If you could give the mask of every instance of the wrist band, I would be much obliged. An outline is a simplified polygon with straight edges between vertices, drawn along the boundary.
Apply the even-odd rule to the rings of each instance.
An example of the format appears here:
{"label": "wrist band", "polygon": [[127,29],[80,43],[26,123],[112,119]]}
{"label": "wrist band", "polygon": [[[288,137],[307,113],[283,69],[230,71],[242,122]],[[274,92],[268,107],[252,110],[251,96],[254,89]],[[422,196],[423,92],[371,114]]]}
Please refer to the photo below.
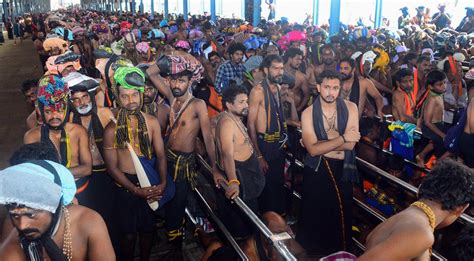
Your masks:
{"label": "wrist band", "polygon": [[232,183],[234,183],[238,185],[240,185],[240,184],[239,180],[235,179],[232,179],[227,182],[228,185]]}

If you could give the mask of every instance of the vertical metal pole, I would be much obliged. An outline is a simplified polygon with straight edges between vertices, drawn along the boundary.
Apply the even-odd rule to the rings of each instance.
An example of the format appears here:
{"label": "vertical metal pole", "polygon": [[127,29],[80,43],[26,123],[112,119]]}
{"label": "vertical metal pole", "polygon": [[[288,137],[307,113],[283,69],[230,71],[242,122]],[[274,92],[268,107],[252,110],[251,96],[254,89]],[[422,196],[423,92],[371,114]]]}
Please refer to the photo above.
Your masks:
{"label": "vertical metal pole", "polygon": [[183,0],[183,16],[184,20],[188,20],[188,4],[189,4],[188,0]]}
{"label": "vertical metal pole", "polygon": [[136,0],[132,0],[131,10],[132,14],[136,14]]}
{"label": "vertical metal pole", "polygon": [[169,11],[169,2],[168,0],[164,0],[164,18],[167,19],[168,19]]}
{"label": "vertical metal pole", "polygon": [[122,4],[122,0],[119,0],[119,15],[122,15],[122,11],[123,9]]}
{"label": "vertical metal pole", "polygon": [[211,20],[215,22],[216,20],[216,0],[210,0],[210,8],[211,16]]}
{"label": "vertical metal pole", "polygon": [[381,0],[376,0],[375,18],[374,23],[374,27],[377,28],[381,27],[382,15],[382,7],[383,1]]}
{"label": "vertical metal pole", "polygon": [[151,12],[150,16],[153,20],[154,16],[154,0],[151,0],[151,2],[150,6]]}
{"label": "vertical metal pole", "polygon": [[245,4],[246,0],[241,0],[241,19],[244,20],[245,20],[246,10],[246,6]]}
{"label": "vertical metal pole", "polygon": [[219,4],[220,2],[219,7],[219,14],[222,18],[223,14],[223,0],[219,0]]}
{"label": "vertical metal pole", "polygon": [[330,25],[329,32],[331,36],[336,34],[339,32],[340,24],[340,8],[341,0],[333,0],[331,1],[330,12]]}
{"label": "vertical metal pole", "polygon": [[319,0],[313,0],[313,25],[317,25],[318,24],[319,16]]}
{"label": "vertical metal pole", "polygon": [[261,19],[261,0],[253,0],[253,25],[254,27],[258,26],[259,23]]}
{"label": "vertical metal pole", "polygon": [[142,15],[144,12],[144,7],[143,0],[140,0],[139,9],[139,11]]}

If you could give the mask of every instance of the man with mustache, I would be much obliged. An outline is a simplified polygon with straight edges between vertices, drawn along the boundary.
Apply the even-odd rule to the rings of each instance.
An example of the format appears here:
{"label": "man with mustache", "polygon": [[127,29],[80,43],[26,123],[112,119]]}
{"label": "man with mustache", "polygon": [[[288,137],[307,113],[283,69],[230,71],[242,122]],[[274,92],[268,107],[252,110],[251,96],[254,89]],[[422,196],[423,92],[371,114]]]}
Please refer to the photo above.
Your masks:
{"label": "man with mustache", "polygon": [[138,66],[143,72],[145,76],[145,86],[143,96],[143,104],[142,111],[158,118],[162,131],[163,132],[166,128],[170,110],[169,106],[164,103],[158,100],[164,101],[159,95],[158,89],[155,86],[151,80],[148,71],[149,65],[145,64],[142,64]]}
{"label": "man with mustache", "polygon": [[37,94],[37,100],[39,109],[43,122],[43,124],[32,129],[27,132],[24,137],[24,143],[27,144],[38,142],[43,142],[54,147],[58,154],[61,164],[67,167],[71,172],[76,180],[76,185],[80,188],[91,173],[92,163],[92,157],[89,148],[89,138],[86,130],[80,125],[67,122],[68,110],[69,89],[66,83],[62,79],[55,75],[48,75],[40,79]]}
{"label": "man with mustache", "polygon": [[184,229],[183,224],[187,199],[196,181],[195,180],[197,173],[195,169],[195,141],[200,131],[210,160],[213,174],[216,179],[222,177],[216,166],[215,155],[215,144],[211,137],[210,124],[206,103],[202,100],[193,97],[189,89],[193,83],[192,78],[193,72],[182,56],[166,56],[169,61],[169,69],[166,75],[161,71],[169,83],[174,99],[170,107],[170,120],[166,134],[167,157],[168,171],[171,174],[176,187],[176,192],[174,197],[166,207],[165,228],[167,231],[168,241],[172,248],[170,255],[176,260],[182,260],[182,253],[181,249]]}
{"label": "man with mustache", "polygon": [[238,84],[242,83],[245,70],[243,63],[243,58],[246,48],[242,43],[233,43],[229,45],[227,51],[230,59],[218,66],[215,81],[215,88],[218,93],[223,92],[228,85],[233,82]]}
{"label": "man with mustache", "polygon": [[[247,89],[243,86],[235,85],[231,85],[223,92],[223,104],[225,111],[219,114],[217,123],[216,132],[217,155],[219,168],[224,171],[227,181],[227,187],[225,195],[228,199],[234,199],[239,195],[254,212],[258,213],[258,204],[257,200],[263,190],[265,182],[265,178],[259,167],[257,155],[249,136],[242,119],[248,115],[248,100]],[[238,208],[220,194],[216,199],[219,213],[224,223],[234,237],[245,240],[252,241],[254,232],[252,224],[248,222],[246,218]]]}
{"label": "man with mustache", "polygon": [[70,101],[72,105],[72,114],[69,121],[82,126],[87,130],[89,141],[89,148],[92,158],[92,175],[82,180],[82,184],[78,184],[78,192],[76,196],[79,204],[90,208],[98,212],[104,219],[110,231],[112,231],[111,226],[112,213],[113,192],[113,183],[106,169],[103,157],[103,139],[104,129],[114,116],[109,108],[105,107],[97,107],[95,99],[95,93],[100,83],[94,79],[76,72],[73,72],[63,79],[68,85],[71,92]]}
{"label": "man with mustache", "polygon": [[265,78],[261,83],[254,86],[250,93],[249,104],[249,112],[247,122],[248,132],[257,156],[261,170],[265,174],[266,184],[259,200],[259,204],[260,212],[273,211],[281,214],[285,212],[285,198],[283,168],[284,170],[285,154],[283,149],[287,140],[286,122],[284,118],[280,88],[283,79],[284,69],[283,59],[278,55],[270,55],[265,57],[261,65],[262,69],[265,74]]}
{"label": "man with mustache", "polygon": [[0,171],[0,204],[6,206],[8,213],[3,226],[0,238],[0,260],[33,260],[37,261],[50,260],[115,260],[113,249],[103,219],[94,211],[78,205],[71,204],[76,190],[73,177],[68,169],[58,163],[47,160],[34,160],[34,161],[18,164]]}
{"label": "man with mustache", "polygon": [[383,110],[383,98],[380,93],[374,85],[371,80],[364,78],[359,78],[355,73],[355,63],[353,59],[349,58],[343,58],[339,63],[342,82],[341,97],[349,100],[357,105],[359,110],[359,118],[361,117],[364,111],[367,100],[367,94],[371,96],[375,101],[377,109],[377,114],[382,120],[383,116],[382,108]]}
{"label": "man with mustache", "polygon": [[[119,204],[117,209],[118,225],[121,238],[120,246],[122,260],[133,260],[137,234],[140,239],[140,255],[142,260],[149,260],[153,237],[156,228],[154,212],[147,203],[158,202],[161,208],[172,196],[173,183],[167,178],[165,151],[159,123],[156,118],[140,111],[143,103],[144,82],[145,78],[141,69],[134,67],[120,67],[115,71],[114,78],[115,97],[120,106],[116,116],[117,120],[108,124],[104,131],[104,159],[109,173],[119,187],[116,192],[116,199]],[[127,143],[132,147],[134,152],[138,157],[151,186],[141,187],[137,175],[137,170],[131,154],[127,147]]]}
{"label": "man with mustache", "polygon": [[331,45],[327,44],[322,46],[319,50],[321,58],[322,64],[315,64],[314,68],[314,72],[315,76],[316,77],[325,70],[330,69],[336,69],[337,64],[335,52],[332,47]]}
{"label": "man with mustache", "polygon": [[351,249],[352,205],[352,184],[358,181],[358,177],[355,159],[354,146],[360,140],[358,112],[357,107],[353,102],[342,99],[339,95],[342,84],[340,73],[333,70],[326,70],[320,74],[317,87],[319,92],[312,105],[302,112],[302,141],[308,153],[304,162],[304,172],[300,218],[298,222],[298,231],[296,239],[310,255],[324,256],[338,251]]}
{"label": "man with mustache", "polygon": [[426,85],[426,80],[427,74],[431,71],[432,65],[431,66],[430,56],[420,55],[417,60],[416,67],[414,70],[414,85],[413,89],[416,94],[416,101],[420,100],[424,93],[430,90],[427,90]]}
{"label": "man with mustache", "polygon": [[416,124],[417,120],[414,115],[414,111],[416,104],[416,94],[413,89],[413,72],[408,69],[403,68],[396,73],[394,77],[396,88],[393,93],[392,99],[393,105],[392,110],[395,120],[399,120],[403,122]]}
{"label": "man with mustache", "polygon": [[295,84],[292,90],[292,97],[295,102],[296,107],[298,112],[300,112],[306,107],[309,97],[309,91],[308,82],[305,74],[299,71],[300,66],[303,60],[303,53],[300,49],[294,48],[290,48],[285,54],[286,58],[285,69],[285,73],[291,76],[295,79]]}

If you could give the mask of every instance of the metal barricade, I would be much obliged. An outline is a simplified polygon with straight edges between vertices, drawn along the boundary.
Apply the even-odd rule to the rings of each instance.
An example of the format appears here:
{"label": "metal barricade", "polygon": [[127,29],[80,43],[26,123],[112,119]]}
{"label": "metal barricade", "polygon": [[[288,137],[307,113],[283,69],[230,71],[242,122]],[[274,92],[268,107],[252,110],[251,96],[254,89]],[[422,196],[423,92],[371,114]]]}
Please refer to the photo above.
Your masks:
{"label": "metal barricade", "polygon": [[[287,233],[273,234],[263,222],[259,218],[244,202],[240,197],[237,197],[233,200],[236,205],[251,221],[259,230],[263,234],[267,240],[271,242],[274,248],[280,255],[283,259],[290,261],[295,261],[297,260],[282,241],[292,237]],[[201,155],[197,155],[199,160],[202,165],[207,171],[211,172],[211,168]],[[221,187],[225,189],[227,183],[220,183]]]}

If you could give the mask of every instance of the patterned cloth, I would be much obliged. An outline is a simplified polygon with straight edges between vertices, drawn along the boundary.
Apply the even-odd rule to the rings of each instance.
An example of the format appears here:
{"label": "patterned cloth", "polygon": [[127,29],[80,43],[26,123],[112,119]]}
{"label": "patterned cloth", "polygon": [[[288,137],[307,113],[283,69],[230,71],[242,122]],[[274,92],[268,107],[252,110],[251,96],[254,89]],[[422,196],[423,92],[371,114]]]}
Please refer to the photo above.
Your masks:
{"label": "patterned cloth", "polygon": [[43,106],[48,107],[54,110],[58,110],[67,104],[67,100],[69,95],[69,89],[67,85],[61,78],[55,75],[44,76],[44,77],[40,79],[39,83],[39,87],[37,91],[37,99],[39,103]]}
{"label": "patterned cloth", "polygon": [[230,61],[226,61],[218,67],[216,77],[215,84],[215,88],[218,93],[222,93],[227,86],[229,86],[231,82],[231,80],[235,81],[237,84],[241,84],[243,81],[244,74],[246,70],[243,64],[235,64]]}

